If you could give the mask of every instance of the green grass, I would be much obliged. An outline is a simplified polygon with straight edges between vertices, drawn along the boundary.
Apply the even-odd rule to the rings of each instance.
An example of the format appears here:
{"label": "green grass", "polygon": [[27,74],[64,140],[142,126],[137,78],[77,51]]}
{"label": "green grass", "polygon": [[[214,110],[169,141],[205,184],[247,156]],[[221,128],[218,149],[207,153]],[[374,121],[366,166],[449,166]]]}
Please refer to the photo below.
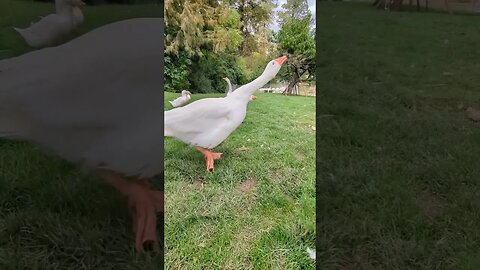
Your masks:
{"label": "green grass", "polygon": [[450,16],[444,13],[400,13],[377,10],[366,4],[322,3],[318,19],[320,44],[319,50],[321,79],[318,86],[318,158],[317,162],[318,200],[318,260],[324,269],[480,269],[480,172],[479,168],[480,146],[480,126],[466,118],[462,107],[480,107],[479,45],[480,41],[478,16],[462,15]]}
{"label": "green grass", "polygon": [[[172,138],[165,139],[165,257],[166,269],[314,269],[314,262],[307,257],[306,247],[314,248],[315,242],[315,132],[312,128],[315,124],[315,97],[288,97],[276,94],[258,94],[258,99],[250,103],[245,121],[232,135],[214,150],[223,154],[221,159],[215,162],[215,173],[206,172],[204,157],[193,148]],[[168,101],[176,98],[179,94],[165,93],[165,105],[167,110],[172,108]],[[192,99],[211,97],[220,95],[193,95]]]}
{"label": "green grass", "polygon": [[[0,269],[119,269],[160,269],[164,258],[160,255],[150,254],[144,255],[135,253],[130,218],[125,200],[112,189],[96,177],[80,174],[76,168],[56,158],[45,155],[30,144],[0,140]],[[27,1],[0,0],[0,58],[15,56],[30,50],[17,33],[10,26],[26,26],[31,21],[37,21],[39,15],[46,15],[53,11],[53,5]],[[65,40],[105,24],[125,18],[158,16],[162,11],[161,6],[142,6],[103,6],[83,8],[85,23]]]}

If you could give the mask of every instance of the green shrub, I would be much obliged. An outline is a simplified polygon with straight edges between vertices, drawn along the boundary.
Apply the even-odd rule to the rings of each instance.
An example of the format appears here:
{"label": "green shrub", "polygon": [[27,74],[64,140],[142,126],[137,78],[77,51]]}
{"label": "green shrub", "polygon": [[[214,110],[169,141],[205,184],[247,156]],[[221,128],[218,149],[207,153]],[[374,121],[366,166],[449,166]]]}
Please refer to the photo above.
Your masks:
{"label": "green shrub", "polygon": [[184,89],[188,89],[190,87],[190,83],[188,79],[189,70],[192,63],[185,53],[181,52],[178,56],[174,55],[165,55],[164,59],[165,71],[164,70],[165,78],[165,90],[171,92],[180,92]]}
{"label": "green shrub", "polygon": [[233,55],[224,53],[217,54],[217,53],[208,52],[196,60],[192,65],[190,74],[191,92],[200,93],[225,92],[226,85],[222,78],[226,76],[231,80],[232,84],[238,84],[241,77],[242,70],[238,66]]}

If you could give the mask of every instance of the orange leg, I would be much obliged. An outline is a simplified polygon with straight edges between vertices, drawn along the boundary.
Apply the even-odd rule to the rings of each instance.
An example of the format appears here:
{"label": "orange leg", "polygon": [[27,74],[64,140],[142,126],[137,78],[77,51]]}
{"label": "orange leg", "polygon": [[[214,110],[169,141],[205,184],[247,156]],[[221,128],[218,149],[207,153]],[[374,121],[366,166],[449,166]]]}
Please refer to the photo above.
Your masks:
{"label": "orange leg", "polygon": [[138,252],[147,249],[154,249],[158,248],[156,227],[157,223],[157,213],[163,212],[163,192],[151,190],[148,181],[143,179],[136,179],[131,181],[127,181],[122,177],[116,173],[104,170],[98,170],[97,174],[102,177],[105,181],[119,191],[122,195],[126,196],[128,200],[128,204],[133,220],[133,231],[135,235],[135,246]]}
{"label": "orange leg", "polygon": [[222,153],[215,153],[208,149],[200,147],[196,147],[196,149],[202,153],[206,159],[207,171],[212,172],[213,172],[214,168],[214,160],[220,159]]}

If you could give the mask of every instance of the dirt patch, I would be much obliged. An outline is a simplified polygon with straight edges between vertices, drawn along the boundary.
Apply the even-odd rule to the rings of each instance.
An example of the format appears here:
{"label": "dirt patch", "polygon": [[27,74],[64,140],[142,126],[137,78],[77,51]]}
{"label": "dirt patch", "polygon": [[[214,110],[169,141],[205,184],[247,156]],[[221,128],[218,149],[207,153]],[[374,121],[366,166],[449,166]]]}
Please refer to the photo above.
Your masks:
{"label": "dirt patch", "polygon": [[283,178],[284,178],[284,175],[283,175],[277,171],[273,171],[268,173],[267,177],[272,183],[277,184],[281,183]]}
{"label": "dirt patch", "polygon": [[296,159],[299,161],[304,161],[305,160],[305,156],[303,154],[299,153],[296,155]]}
{"label": "dirt patch", "polygon": [[201,180],[194,180],[194,183],[193,183],[196,188],[199,189],[204,189],[205,185],[205,182]]}
{"label": "dirt patch", "polygon": [[241,183],[238,187],[238,190],[243,193],[251,193],[256,191],[256,182],[254,178],[250,177],[249,177]]}

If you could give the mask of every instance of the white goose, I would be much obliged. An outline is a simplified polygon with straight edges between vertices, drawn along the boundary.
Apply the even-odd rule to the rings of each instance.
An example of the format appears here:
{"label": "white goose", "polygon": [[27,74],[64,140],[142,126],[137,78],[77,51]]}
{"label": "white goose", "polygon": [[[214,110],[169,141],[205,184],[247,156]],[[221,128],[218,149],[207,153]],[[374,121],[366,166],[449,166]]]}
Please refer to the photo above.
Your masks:
{"label": "white goose", "polygon": [[186,104],[191,98],[191,94],[190,92],[186,90],[182,90],[181,95],[181,96],[172,101],[169,101],[170,104],[174,107],[180,107]]}
{"label": "white goose", "polygon": [[[84,22],[84,18],[83,14],[79,6],[86,4],[82,1],[79,1],[78,4],[73,6],[73,14],[74,28]],[[57,0],[55,1],[56,9],[56,13],[58,14],[62,13],[62,7],[64,4],[64,0]],[[39,20],[40,19],[44,18],[44,16],[39,16]],[[33,23],[30,24],[33,25]]]}
{"label": "white goose", "polygon": [[[233,92],[233,88],[231,83],[229,79],[227,78],[229,77],[224,77],[223,80],[225,80],[227,83],[227,88],[228,92],[227,92],[226,96],[228,96]],[[250,101],[256,100],[256,96],[252,95],[250,97]]]}
{"label": "white goose", "polygon": [[214,170],[214,160],[219,159],[222,153],[215,153],[210,151],[221,143],[242,123],[245,118],[250,97],[253,93],[274,78],[279,71],[287,56],[283,56],[269,62],[264,71],[258,78],[247,84],[240,87],[226,97],[222,98],[207,98],[195,101],[183,107],[173,109],[165,112],[164,132],[164,136],[174,137],[179,140],[185,143],[193,146],[204,155],[206,160],[207,170],[211,172]]}
{"label": "white goose", "polygon": [[46,47],[52,45],[58,38],[74,29],[79,24],[83,22],[83,15],[79,7],[80,6],[86,4],[80,0],[56,0],[55,4],[56,6],[56,14],[51,14],[41,18],[38,22],[31,24],[28,28],[22,29],[15,27],[13,27],[24,39],[29,46],[36,48]]}
{"label": "white goose", "polygon": [[164,111],[162,96],[163,79],[158,74],[163,62],[163,43],[161,35],[163,28],[163,18],[138,18],[113,23],[95,29],[62,45],[33,51],[20,56],[0,61],[0,138],[30,141],[44,149],[84,168],[95,172],[128,199],[133,221],[137,249],[156,242],[156,216],[158,211],[163,211],[163,192],[150,190],[147,180],[163,172],[163,141],[160,136],[163,130],[162,122]]}

